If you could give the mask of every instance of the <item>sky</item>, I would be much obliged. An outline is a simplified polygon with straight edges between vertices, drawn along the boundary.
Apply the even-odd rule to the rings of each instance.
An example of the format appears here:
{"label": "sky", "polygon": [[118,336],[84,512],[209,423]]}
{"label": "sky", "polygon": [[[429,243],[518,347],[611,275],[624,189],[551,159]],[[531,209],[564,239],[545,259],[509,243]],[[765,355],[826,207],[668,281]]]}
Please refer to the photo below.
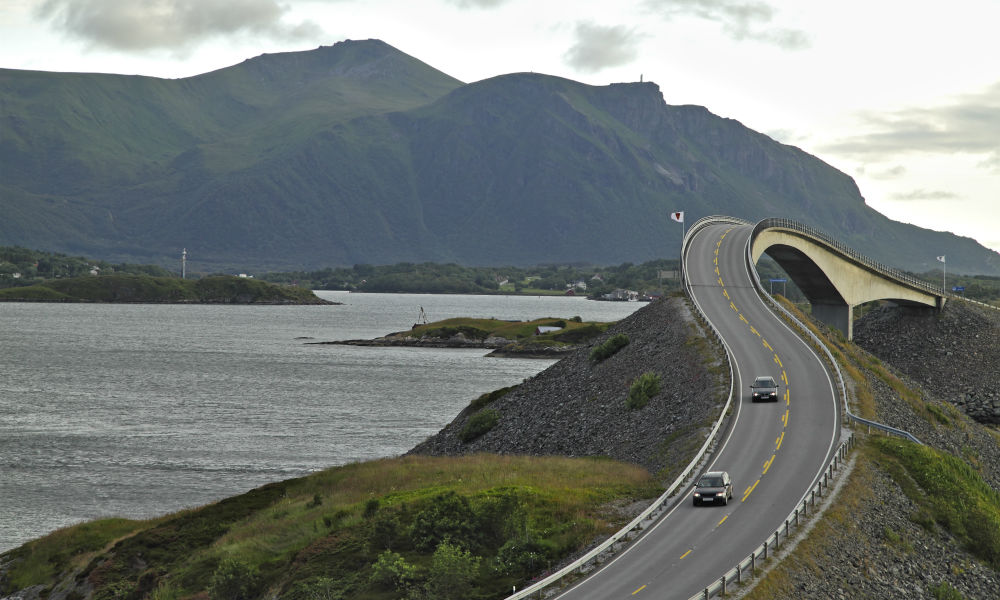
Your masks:
{"label": "sky", "polygon": [[834,2],[795,0],[0,0],[0,68],[130,74],[179,79],[222,68],[265,53],[308,50],[347,39],[379,39],[462,81],[473,82],[508,73],[534,71],[596,85],[642,80],[657,82],[668,105],[696,104],[814,155],[853,177],[868,205],[892,219],[972,238],[1000,252],[1000,34],[1000,0],[841,0]]}

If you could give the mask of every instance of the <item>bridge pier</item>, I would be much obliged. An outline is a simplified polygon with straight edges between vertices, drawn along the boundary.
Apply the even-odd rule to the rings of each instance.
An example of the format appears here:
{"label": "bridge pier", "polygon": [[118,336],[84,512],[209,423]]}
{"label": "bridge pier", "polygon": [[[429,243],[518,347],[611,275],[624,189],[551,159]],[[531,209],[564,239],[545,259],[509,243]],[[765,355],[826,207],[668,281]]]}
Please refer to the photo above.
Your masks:
{"label": "bridge pier", "polygon": [[812,315],[819,320],[833,327],[842,332],[847,340],[853,340],[853,307],[846,304],[828,304],[814,303],[811,307]]}

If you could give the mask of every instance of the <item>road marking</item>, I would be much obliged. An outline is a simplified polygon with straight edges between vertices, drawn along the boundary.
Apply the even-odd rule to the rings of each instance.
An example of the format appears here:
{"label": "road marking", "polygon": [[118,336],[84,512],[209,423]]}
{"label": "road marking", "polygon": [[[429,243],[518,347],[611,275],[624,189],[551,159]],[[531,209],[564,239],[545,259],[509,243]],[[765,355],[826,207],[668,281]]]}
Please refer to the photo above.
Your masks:
{"label": "road marking", "polygon": [[780,359],[777,354],[774,354],[774,362],[783,368],[783,366]]}
{"label": "road marking", "polygon": [[716,256],[713,260],[713,264],[718,265],[718,257]]}
{"label": "road marking", "polygon": [[716,266],[714,270],[714,271],[716,275],[720,275],[720,270],[718,266]]}
{"label": "road marking", "polygon": [[725,286],[721,277],[719,277],[718,280],[719,285],[723,287],[725,287]]}
{"label": "road marking", "polygon": [[[788,380],[786,372],[783,369],[782,372],[781,378],[783,382],[784,382],[787,387],[788,384]],[[787,388],[786,391],[787,393]]]}
{"label": "road marking", "polygon": [[789,415],[789,411],[787,408],[783,415],[782,420],[784,426],[787,427],[788,419]]}
{"label": "road marking", "polygon": [[714,252],[717,257],[719,253],[719,249],[717,247]]}
{"label": "road marking", "polygon": [[723,289],[723,293],[726,298],[727,299],[731,299],[729,295],[727,290],[725,289]]}
{"label": "road marking", "polygon": [[786,402],[786,406],[790,406],[790,392],[788,388],[786,386],[785,396]]}
{"label": "road marking", "polygon": [[755,483],[746,490],[743,495],[742,501],[745,501],[752,492],[760,482],[759,478]]}
{"label": "road marking", "polygon": [[750,328],[751,332],[759,337],[761,337],[761,335],[752,325]]}
{"label": "road marking", "polygon": [[766,474],[774,460],[776,455],[772,454],[771,458],[767,461],[764,464],[763,473],[761,474]]}
{"label": "road marking", "polygon": [[739,316],[740,320],[749,325],[749,321],[746,319],[742,313],[740,313]]}
{"label": "road marking", "polygon": [[726,515],[718,522],[717,527],[722,525],[728,518],[729,515]]}
{"label": "road marking", "polygon": [[774,351],[773,349],[767,341],[767,340],[762,338],[762,343],[764,347],[773,352]]}
{"label": "road marking", "polygon": [[681,555],[680,559],[682,560],[688,556],[692,551],[690,548],[689,550],[682,555]]}
{"label": "road marking", "polygon": [[730,304],[730,308],[731,307],[733,311],[738,312],[740,312],[739,311],[734,303],[731,300]]}
{"label": "road marking", "polygon": [[640,587],[633,592],[632,593],[633,596],[637,594],[647,587],[647,585],[644,585]]}
{"label": "road marking", "polygon": [[782,431],[776,442],[776,450],[780,450],[783,440],[785,433],[786,432]]}

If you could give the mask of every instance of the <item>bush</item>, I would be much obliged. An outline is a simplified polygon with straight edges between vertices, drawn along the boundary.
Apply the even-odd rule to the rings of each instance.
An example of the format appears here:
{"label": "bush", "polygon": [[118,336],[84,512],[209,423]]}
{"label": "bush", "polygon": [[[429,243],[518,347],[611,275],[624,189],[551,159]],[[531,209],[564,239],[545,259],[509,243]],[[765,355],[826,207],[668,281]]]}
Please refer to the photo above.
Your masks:
{"label": "bush", "polygon": [[481,557],[472,556],[470,552],[448,542],[444,540],[437,548],[432,558],[432,562],[426,586],[427,597],[437,600],[457,600],[466,598],[471,582],[476,577]]}
{"label": "bush", "polygon": [[467,443],[480,436],[492,429],[499,420],[500,415],[496,410],[487,408],[471,416],[468,421],[459,434],[459,438],[463,443]]}
{"label": "bush", "polygon": [[629,343],[629,338],[624,334],[616,334],[608,339],[604,342],[594,347],[590,354],[590,359],[597,362],[602,361],[613,355]]}
{"label": "bush", "polygon": [[470,408],[477,410],[487,405],[492,403],[518,387],[517,385],[497,389],[491,392],[485,393],[470,403]]}
{"label": "bush", "polygon": [[415,548],[420,551],[430,551],[446,540],[450,540],[461,544],[470,545],[477,538],[476,516],[467,498],[450,490],[431,499],[428,507],[418,513],[413,522],[410,532],[410,538]]}
{"label": "bush", "polygon": [[257,570],[241,560],[233,558],[225,558],[219,565],[212,577],[209,589],[209,595],[212,600],[248,600],[254,597],[258,576]]}
{"label": "bush", "polygon": [[630,409],[640,409],[647,405],[648,400],[660,392],[660,376],[653,372],[646,372],[634,380],[630,388],[626,402],[626,406]]}
{"label": "bush", "polygon": [[405,561],[402,556],[387,549],[379,555],[372,568],[371,582],[399,591],[406,588],[413,580],[416,574],[416,568]]}

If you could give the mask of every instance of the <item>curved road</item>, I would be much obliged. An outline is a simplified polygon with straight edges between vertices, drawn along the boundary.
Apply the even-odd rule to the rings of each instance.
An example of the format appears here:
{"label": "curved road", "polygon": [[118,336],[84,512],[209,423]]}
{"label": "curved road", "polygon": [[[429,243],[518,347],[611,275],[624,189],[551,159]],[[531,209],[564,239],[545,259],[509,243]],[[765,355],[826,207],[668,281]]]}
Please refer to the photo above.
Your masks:
{"label": "curved road", "polygon": [[[767,308],[754,289],[746,265],[746,245],[753,226],[712,224],[693,235],[685,262],[685,270],[695,298],[730,348],[738,397],[734,398],[732,425],[706,470],[728,470],[734,482],[734,497],[727,506],[693,507],[689,488],[682,500],[635,543],[592,575],[558,596],[561,600],[687,599],[700,592],[750,553],[780,526],[831,459],[839,433],[839,411],[833,385],[823,364],[811,349]],[[751,403],[748,397],[750,382],[758,375],[771,374],[780,384],[778,403]]]}

